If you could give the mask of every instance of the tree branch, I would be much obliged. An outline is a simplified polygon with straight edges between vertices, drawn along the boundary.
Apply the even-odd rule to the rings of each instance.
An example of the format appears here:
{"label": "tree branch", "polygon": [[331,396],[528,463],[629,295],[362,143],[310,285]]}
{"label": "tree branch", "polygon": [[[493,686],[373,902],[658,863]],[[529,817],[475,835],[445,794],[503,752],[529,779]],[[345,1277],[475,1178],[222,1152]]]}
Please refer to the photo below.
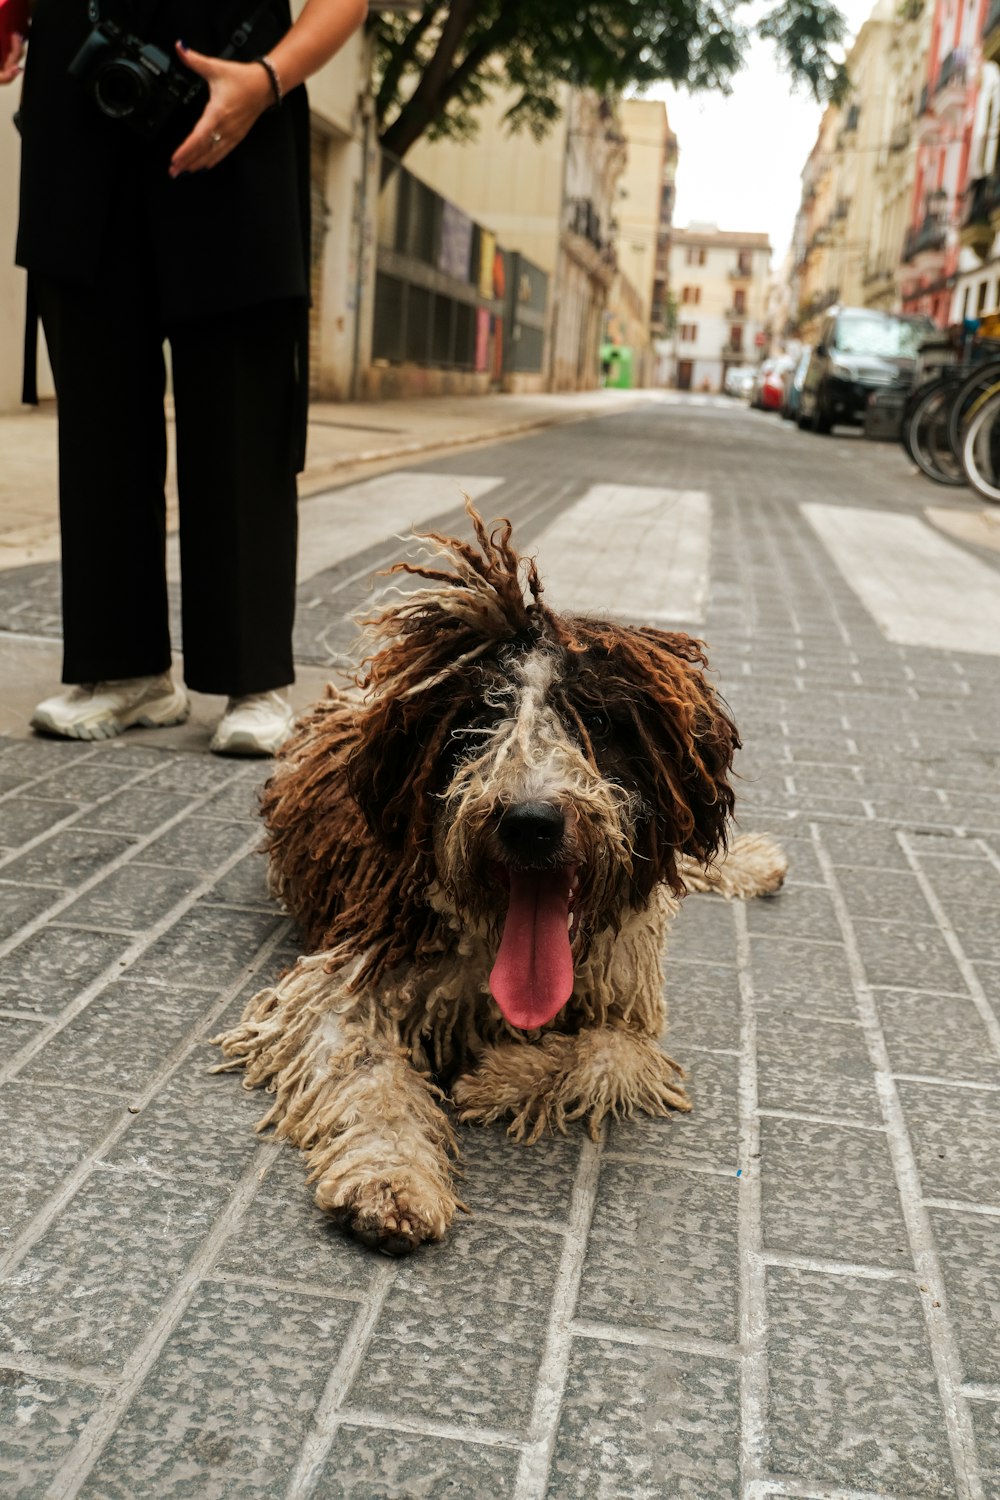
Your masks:
{"label": "tree branch", "polygon": [[386,113],[395,101],[400,79],[414,58],[421,41],[440,11],[438,0],[427,0],[424,11],[392,53],[386,66],[375,101],[375,116],[380,125],[383,121]]}

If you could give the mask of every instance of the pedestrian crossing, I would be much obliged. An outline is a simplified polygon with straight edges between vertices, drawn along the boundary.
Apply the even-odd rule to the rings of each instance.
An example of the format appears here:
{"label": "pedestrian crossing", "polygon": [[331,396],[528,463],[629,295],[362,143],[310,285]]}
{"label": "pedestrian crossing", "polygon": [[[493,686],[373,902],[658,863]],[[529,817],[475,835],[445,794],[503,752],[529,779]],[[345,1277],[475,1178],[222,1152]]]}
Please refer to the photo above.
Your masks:
{"label": "pedestrian crossing", "polygon": [[916,516],[830,504],[804,503],[801,509],[847,582],[889,639],[900,644],[1000,656],[1000,579],[995,569],[941,535]]}
{"label": "pedestrian crossing", "polygon": [[[531,540],[548,599],[558,611],[609,614],[656,624],[704,625],[710,578],[713,501],[708,491],[616,483],[595,483],[562,506]],[[851,506],[805,502],[800,510],[840,572],[889,641],[905,645],[1000,655],[1000,584],[996,570],[915,516]],[[305,501],[300,510],[300,583],[350,559],[363,560],[367,551],[458,507],[467,493],[478,505],[506,482],[504,476],[403,470],[378,476]],[[488,503],[483,514],[494,515],[504,507]]]}
{"label": "pedestrian crossing", "polygon": [[656,624],[677,622],[702,623],[708,586],[712,508],[709,494],[700,491],[620,484],[595,484],[557,516],[536,538],[534,546],[546,592],[557,609],[567,612],[613,613]]}

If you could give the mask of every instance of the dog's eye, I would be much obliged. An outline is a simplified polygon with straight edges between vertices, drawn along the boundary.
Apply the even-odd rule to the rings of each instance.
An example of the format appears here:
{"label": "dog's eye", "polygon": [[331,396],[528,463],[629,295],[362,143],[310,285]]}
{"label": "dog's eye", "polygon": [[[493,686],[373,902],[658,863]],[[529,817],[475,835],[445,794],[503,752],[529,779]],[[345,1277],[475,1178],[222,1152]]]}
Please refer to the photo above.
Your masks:
{"label": "dog's eye", "polygon": [[607,714],[602,711],[588,713],[583,716],[583,722],[588,734],[592,741],[608,740],[612,731],[611,721]]}

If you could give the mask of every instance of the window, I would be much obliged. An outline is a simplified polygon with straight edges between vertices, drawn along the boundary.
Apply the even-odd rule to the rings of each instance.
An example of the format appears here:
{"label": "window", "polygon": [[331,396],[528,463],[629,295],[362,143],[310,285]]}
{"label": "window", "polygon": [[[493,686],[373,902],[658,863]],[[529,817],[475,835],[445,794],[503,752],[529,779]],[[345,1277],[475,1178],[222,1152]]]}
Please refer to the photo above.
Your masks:
{"label": "window", "polygon": [[683,304],[696,304],[700,303],[700,296],[701,290],[700,286],[683,286],[682,291],[681,300]]}
{"label": "window", "polygon": [[743,344],[743,326],[740,324],[734,324],[730,326],[729,348],[735,352],[742,352]]}
{"label": "window", "polygon": [[977,302],[976,309],[977,315],[982,315],[985,306],[988,284],[984,279],[979,285],[977,295]]}
{"label": "window", "polygon": [[744,314],[746,309],[746,294],[744,289],[739,288],[734,291],[734,310],[740,314]]}
{"label": "window", "polygon": [[697,338],[697,324],[683,323],[680,326],[680,337],[682,342],[695,342]]}
{"label": "window", "polygon": [[695,246],[689,246],[687,252],[686,263],[689,265],[704,265],[706,260],[706,251],[705,247]]}
{"label": "window", "polygon": [[748,250],[739,250],[738,255],[737,271],[742,276],[750,276],[752,273],[752,252]]}

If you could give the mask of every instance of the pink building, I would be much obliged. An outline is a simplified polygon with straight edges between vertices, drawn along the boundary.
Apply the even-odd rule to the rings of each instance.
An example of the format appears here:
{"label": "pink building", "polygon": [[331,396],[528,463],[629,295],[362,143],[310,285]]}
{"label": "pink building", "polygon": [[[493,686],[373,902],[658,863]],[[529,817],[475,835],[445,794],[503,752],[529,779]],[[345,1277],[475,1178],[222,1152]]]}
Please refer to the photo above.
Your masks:
{"label": "pink building", "polygon": [[980,35],[990,0],[935,0],[926,81],[916,110],[917,161],[909,228],[906,234],[899,273],[902,307],[905,312],[930,314],[941,327],[947,325],[958,267],[959,245],[958,227],[962,213],[962,200],[967,184],[981,62]]}

